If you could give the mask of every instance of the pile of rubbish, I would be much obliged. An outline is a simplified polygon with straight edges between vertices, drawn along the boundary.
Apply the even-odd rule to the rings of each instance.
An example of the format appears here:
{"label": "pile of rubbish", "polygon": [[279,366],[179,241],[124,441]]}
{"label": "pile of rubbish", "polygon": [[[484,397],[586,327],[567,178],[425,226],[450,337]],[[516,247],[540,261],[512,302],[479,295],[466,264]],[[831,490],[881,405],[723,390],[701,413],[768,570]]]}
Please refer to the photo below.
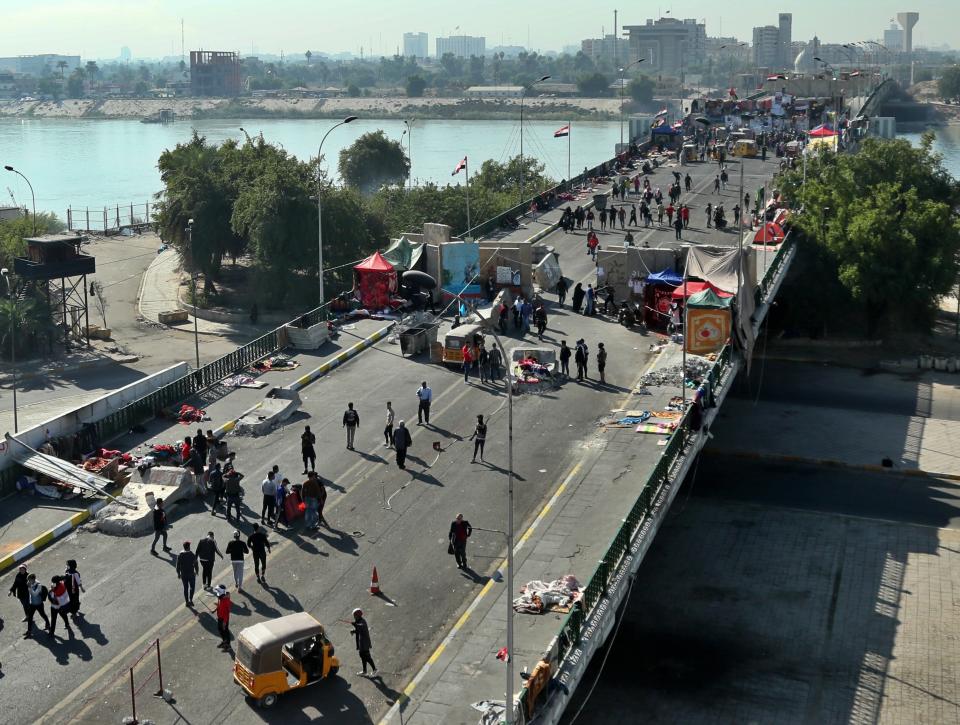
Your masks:
{"label": "pile of rubbish", "polygon": [[[684,383],[681,370],[682,364],[676,364],[649,371],[641,378],[640,387],[659,386],[668,386],[681,387]],[[712,367],[712,363],[708,360],[699,356],[687,355],[685,380],[701,380],[706,376]]]}
{"label": "pile of rubbish", "polygon": [[577,579],[572,575],[567,575],[559,579],[549,582],[534,580],[527,583],[521,590],[522,594],[513,601],[513,607],[516,612],[539,614],[548,611],[563,613],[569,612],[572,607],[581,597],[580,585]]}

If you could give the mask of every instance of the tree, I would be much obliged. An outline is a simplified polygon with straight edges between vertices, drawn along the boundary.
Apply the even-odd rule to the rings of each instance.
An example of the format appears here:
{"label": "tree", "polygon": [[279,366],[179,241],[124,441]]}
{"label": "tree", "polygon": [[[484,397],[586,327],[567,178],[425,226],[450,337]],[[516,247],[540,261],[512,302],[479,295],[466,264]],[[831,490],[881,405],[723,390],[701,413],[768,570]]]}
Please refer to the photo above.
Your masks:
{"label": "tree", "polygon": [[309,66],[311,61],[312,56],[312,52],[308,49],[305,53],[305,56],[308,67]]}
{"label": "tree", "polygon": [[63,80],[64,78],[64,71],[68,65],[67,61],[61,60],[56,63],[56,65],[60,73],[60,79]]}
{"label": "tree", "polygon": [[633,101],[642,104],[647,104],[652,103],[655,85],[652,80],[647,76],[643,75],[631,80],[627,87],[627,91]]}
{"label": "tree", "polygon": [[941,77],[938,82],[938,88],[940,96],[945,100],[960,103],[960,65],[954,65],[945,69]]}
{"label": "tree", "polygon": [[84,76],[82,68],[76,68],[68,79],[66,84],[67,96],[70,98],[78,99],[83,97],[84,93]]}
{"label": "tree", "polygon": [[601,97],[610,95],[610,81],[607,76],[599,72],[595,72],[591,74],[581,76],[577,81],[577,85],[580,92],[583,96],[590,97]]}
{"label": "tree", "polygon": [[408,97],[422,97],[427,84],[423,77],[419,75],[412,75],[407,78],[406,89],[406,93]]}
{"label": "tree", "polygon": [[355,84],[350,84],[347,89],[347,93],[349,97],[355,98],[361,96],[361,91],[359,87]]}
{"label": "tree", "polygon": [[349,147],[341,151],[338,168],[341,176],[348,185],[358,189],[363,193],[369,193],[384,184],[399,184],[404,182],[409,174],[410,164],[399,142],[387,138],[383,131],[365,133]]}
{"label": "tree", "polygon": [[448,52],[443,54],[440,60],[441,65],[449,78],[459,78],[463,72],[463,59],[457,57],[453,54]]}
{"label": "tree", "polygon": [[96,61],[91,60],[86,62],[85,67],[87,75],[90,79],[97,79],[99,76],[100,70]]}
{"label": "tree", "polygon": [[808,210],[796,219],[805,236],[821,247],[836,270],[837,278],[865,319],[867,335],[873,337],[885,329],[929,330],[934,320],[939,298],[950,292],[956,281],[960,248],[960,218],[957,211],[960,188],[945,169],[939,156],[932,151],[933,134],[925,134],[919,148],[904,140],[866,139],[855,155],[822,154],[807,163],[807,181],[804,185],[801,172],[793,172],[784,179],[783,188],[786,197]]}
{"label": "tree", "polygon": [[143,97],[149,94],[150,86],[147,82],[141,80],[136,83],[133,90],[134,95],[138,97]]}
{"label": "tree", "polygon": [[522,163],[519,156],[515,156],[504,163],[500,163],[491,159],[484,161],[479,170],[471,179],[471,189],[479,187],[495,193],[508,193],[515,199],[520,187],[521,169],[525,192],[532,193],[551,186],[555,183],[544,174],[545,165],[537,160],[528,156],[524,157]]}

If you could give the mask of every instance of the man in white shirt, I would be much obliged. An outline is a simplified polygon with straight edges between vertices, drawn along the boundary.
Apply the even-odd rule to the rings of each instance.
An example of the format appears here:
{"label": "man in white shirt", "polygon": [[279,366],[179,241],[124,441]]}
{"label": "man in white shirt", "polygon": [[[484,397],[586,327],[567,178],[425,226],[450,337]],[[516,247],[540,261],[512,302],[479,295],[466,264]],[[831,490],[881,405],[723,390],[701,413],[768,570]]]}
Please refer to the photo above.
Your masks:
{"label": "man in white shirt", "polygon": [[276,494],[277,486],[280,480],[274,471],[270,471],[262,483],[261,489],[263,496],[263,502],[260,522],[271,526],[276,514]]}
{"label": "man in white shirt", "polygon": [[430,408],[432,400],[432,390],[427,386],[427,382],[423,381],[416,393],[419,400],[418,413],[418,425],[429,424]]}
{"label": "man in white shirt", "polygon": [[387,401],[386,406],[386,415],[384,433],[385,440],[384,447],[389,449],[393,444],[393,434],[395,414],[391,401]]}

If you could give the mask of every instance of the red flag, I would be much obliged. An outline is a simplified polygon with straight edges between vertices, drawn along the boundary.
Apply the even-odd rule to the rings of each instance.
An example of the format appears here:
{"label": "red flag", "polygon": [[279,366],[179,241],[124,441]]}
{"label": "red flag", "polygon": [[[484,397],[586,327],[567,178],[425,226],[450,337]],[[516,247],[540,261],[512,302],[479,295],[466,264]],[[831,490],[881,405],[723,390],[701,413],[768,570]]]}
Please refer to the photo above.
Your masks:
{"label": "red flag", "polygon": [[457,165],[453,171],[451,175],[455,175],[465,168],[467,163],[467,157],[465,156]]}
{"label": "red flag", "polygon": [[729,90],[729,96],[734,99],[738,99],[737,93],[733,87],[732,86]]}
{"label": "red flag", "polygon": [[570,125],[568,124],[555,131],[554,136],[555,138],[564,137],[568,136],[570,131]]}
{"label": "red flag", "polygon": [[507,647],[503,647],[498,650],[496,657],[497,659],[502,661],[507,662],[509,658]]}
{"label": "red flag", "polygon": [[668,112],[667,108],[663,108],[656,114],[655,118],[656,117],[666,116]]}

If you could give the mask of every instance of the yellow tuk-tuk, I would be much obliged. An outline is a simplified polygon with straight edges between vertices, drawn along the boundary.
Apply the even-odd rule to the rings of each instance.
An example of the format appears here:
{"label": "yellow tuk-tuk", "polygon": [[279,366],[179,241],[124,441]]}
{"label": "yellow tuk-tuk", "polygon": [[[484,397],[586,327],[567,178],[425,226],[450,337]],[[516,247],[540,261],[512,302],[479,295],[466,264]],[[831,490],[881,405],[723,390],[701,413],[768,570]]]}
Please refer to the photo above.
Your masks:
{"label": "yellow tuk-tuk", "polygon": [[478,336],[482,338],[482,326],[477,324],[462,324],[457,327],[449,331],[444,335],[443,339],[442,362],[460,364],[463,362],[462,350],[463,345],[468,341],[472,344]]}
{"label": "yellow tuk-tuk", "polygon": [[699,157],[699,152],[696,144],[684,144],[681,153],[681,158],[684,163],[689,163],[696,162]]}
{"label": "yellow tuk-tuk", "polygon": [[300,612],[259,623],[240,631],[237,640],[237,650],[234,668],[234,681],[261,707],[269,707],[275,704],[278,695],[294,689],[305,687],[337,674],[340,664],[339,659],[334,656],[334,647],[326,637],[323,625],[307,612]]}
{"label": "yellow tuk-tuk", "polygon": [[731,154],[738,157],[756,157],[758,154],[756,141],[748,139],[739,139],[734,145]]}

